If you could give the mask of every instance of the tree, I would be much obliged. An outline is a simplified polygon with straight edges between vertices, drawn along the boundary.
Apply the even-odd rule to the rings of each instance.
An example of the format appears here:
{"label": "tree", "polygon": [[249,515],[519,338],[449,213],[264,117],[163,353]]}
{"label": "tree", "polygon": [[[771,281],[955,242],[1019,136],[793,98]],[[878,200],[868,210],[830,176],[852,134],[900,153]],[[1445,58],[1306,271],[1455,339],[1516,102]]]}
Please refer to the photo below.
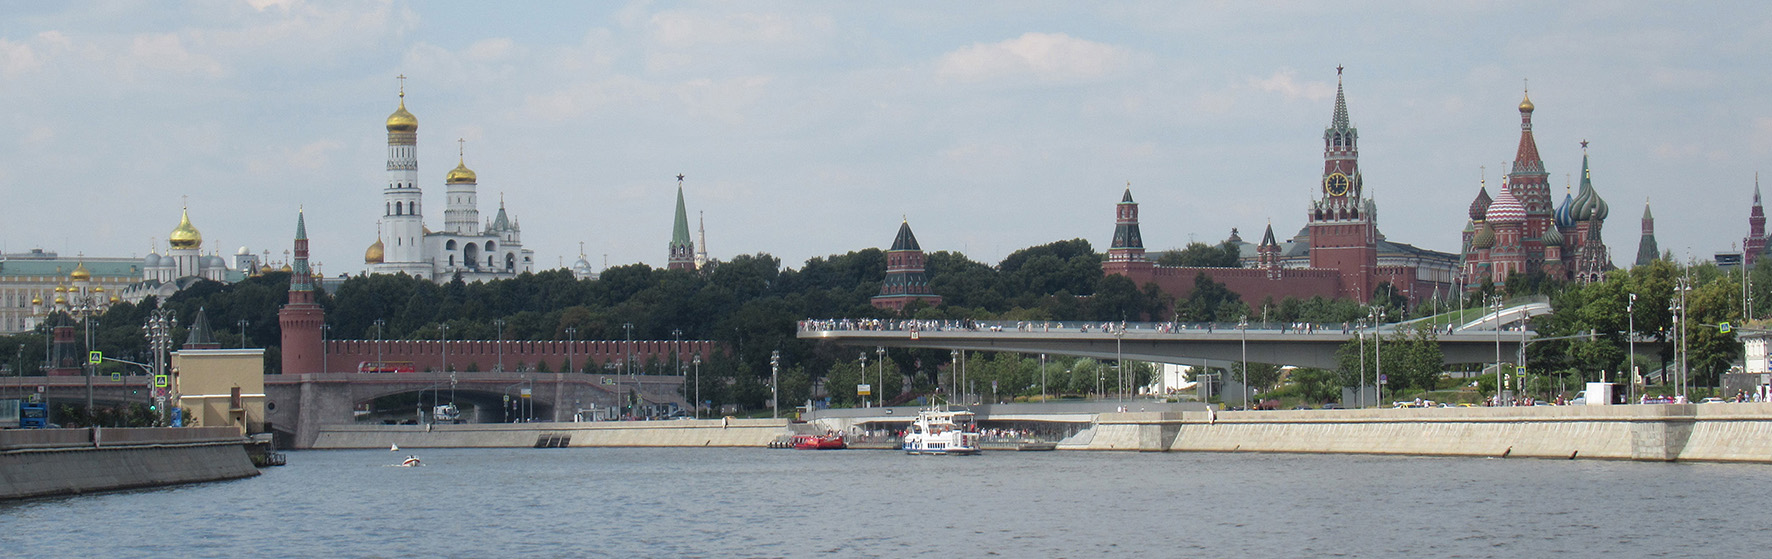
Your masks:
{"label": "tree", "polygon": [[1163,266],[1241,268],[1239,248],[1227,241],[1215,245],[1207,245],[1203,243],[1194,242],[1179,250],[1168,250],[1159,255],[1157,264]]}

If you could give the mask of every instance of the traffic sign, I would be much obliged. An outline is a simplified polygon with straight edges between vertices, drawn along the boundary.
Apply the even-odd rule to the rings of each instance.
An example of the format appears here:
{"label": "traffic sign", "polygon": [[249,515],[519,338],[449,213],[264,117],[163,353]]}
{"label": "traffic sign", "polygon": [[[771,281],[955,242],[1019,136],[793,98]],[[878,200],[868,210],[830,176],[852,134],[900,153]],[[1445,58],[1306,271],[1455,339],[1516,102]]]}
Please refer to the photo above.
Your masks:
{"label": "traffic sign", "polygon": [[154,375],[154,386],[157,387],[164,388],[169,386],[169,375]]}
{"label": "traffic sign", "polygon": [[103,360],[103,355],[101,351],[89,351],[88,364],[100,364]]}
{"label": "traffic sign", "polygon": [[857,391],[858,395],[863,396],[867,396],[871,395],[871,384],[857,384]]}
{"label": "traffic sign", "polygon": [[1720,332],[1726,334],[1732,332],[1732,325],[1728,322],[1721,322],[1718,327]]}
{"label": "traffic sign", "polygon": [[1516,373],[1520,375],[1525,375],[1527,371],[1527,368],[1523,366],[1518,366],[1520,367],[1516,367]]}
{"label": "traffic sign", "polygon": [[116,382],[120,382],[122,379],[122,374],[119,372],[114,372],[110,374],[111,381]]}

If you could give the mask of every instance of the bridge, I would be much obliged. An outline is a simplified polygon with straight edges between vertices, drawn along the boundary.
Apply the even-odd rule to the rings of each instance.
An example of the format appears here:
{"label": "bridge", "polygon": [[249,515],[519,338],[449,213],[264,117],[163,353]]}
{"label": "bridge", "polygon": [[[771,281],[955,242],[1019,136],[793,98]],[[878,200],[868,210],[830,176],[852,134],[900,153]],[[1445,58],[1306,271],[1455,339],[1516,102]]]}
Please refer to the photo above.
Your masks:
{"label": "bridge", "polygon": [[[357,410],[383,397],[418,393],[421,401],[455,402],[464,409],[464,420],[475,423],[493,423],[520,420],[563,422],[593,416],[608,419],[620,404],[623,395],[638,392],[641,407],[688,409],[680,390],[685,378],[673,375],[618,375],[567,373],[503,372],[423,372],[419,373],[321,373],[290,375],[265,375],[267,429],[276,433],[281,448],[307,448],[317,436],[320,425],[358,424]],[[87,393],[87,376],[41,376],[37,377],[0,377],[0,398],[22,397],[36,392],[52,405],[65,404],[84,406]],[[103,407],[151,402],[151,377],[141,375],[121,376],[115,381],[103,375],[91,378],[94,404]],[[524,388],[531,393],[527,401],[513,411],[505,398],[522,403]],[[416,408],[404,416],[416,420],[421,412]]]}
{"label": "bridge", "polygon": [[[801,322],[797,338],[825,340],[848,346],[1059,354],[1108,360],[1120,358],[1163,363],[1184,364],[1203,361],[1232,362],[1242,361],[1246,347],[1249,361],[1330,369],[1339,367],[1334,355],[1341,346],[1363,334],[1369,339],[1374,331],[1346,328],[1341,325],[1250,324],[1240,329],[1237,324],[1121,323],[998,322],[884,321],[813,320]],[[1455,329],[1436,334],[1446,363],[1488,363],[1512,360],[1523,340],[1534,338],[1534,331],[1492,329],[1485,331]],[[1397,325],[1385,325],[1377,330],[1388,337],[1397,330]]]}

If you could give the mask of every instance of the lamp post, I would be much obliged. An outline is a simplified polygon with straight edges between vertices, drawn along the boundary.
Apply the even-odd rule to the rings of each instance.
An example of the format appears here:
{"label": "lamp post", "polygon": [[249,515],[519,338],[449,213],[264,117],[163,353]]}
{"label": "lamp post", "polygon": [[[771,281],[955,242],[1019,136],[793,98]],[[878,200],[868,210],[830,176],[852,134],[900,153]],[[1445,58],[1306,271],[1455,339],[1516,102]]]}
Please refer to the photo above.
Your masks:
{"label": "lamp post", "polygon": [[1044,403],[1047,401],[1047,371],[1046,367],[1047,363],[1047,354],[1042,353],[1039,354],[1041,362],[1041,397],[1042,395],[1041,402]]}
{"label": "lamp post", "polygon": [[1115,363],[1117,383],[1120,384],[1118,397],[1118,401],[1124,402],[1126,391],[1126,374],[1123,365],[1123,358],[1122,343],[1124,331],[1122,330],[1115,331],[1116,349],[1116,361]]}
{"label": "lamp post", "polygon": [[950,389],[948,395],[950,399],[950,404],[954,394],[954,388],[958,383],[958,378],[960,358],[960,353],[958,349],[950,350]]}
{"label": "lamp post", "polygon": [[884,356],[885,350],[883,346],[877,346],[876,350],[877,374],[877,382],[881,388],[876,390],[876,402],[878,407],[883,407],[883,374]]}
{"label": "lamp post", "polygon": [[497,334],[497,372],[503,372],[503,363],[502,354],[503,356],[502,330],[506,322],[502,319],[495,319],[493,322],[495,326]]}
{"label": "lamp post", "polygon": [[774,350],[771,354],[770,362],[772,374],[771,389],[771,393],[772,419],[779,418],[779,375],[780,354],[779,350]]}
{"label": "lamp post", "polygon": [[1373,330],[1375,351],[1374,355],[1375,367],[1374,382],[1375,408],[1382,406],[1382,390],[1383,386],[1382,365],[1382,332],[1381,327],[1386,317],[1387,309],[1380,307],[1374,309],[1376,316]]}
{"label": "lamp post", "polygon": [[249,321],[245,319],[240,319],[238,323],[240,335],[240,344],[238,347],[242,349],[246,347],[247,329]]}
{"label": "lamp post", "polygon": [[[329,372],[328,365],[328,352],[326,349],[326,344],[329,337],[329,333],[332,326],[329,324],[321,324],[322,338],[321,340],[322,344],[322,373]],[[242,333],[244,338],[244,329]]]}
{"label": "lamp post", "polygon": [[1356,407],[1360,408],[1364,408],[1364,398],[1366,385],[1364,376],[1365,354],[1364,349],[1365,327],[1365,323],[1371,319],[1367,318],[1356,322],[1355,332],[1358,341],[1359,363],[1359,368],[1356,375],[1359,383],[1358,391],[1356,395]]}
{"label": "lamp post", "polygon": [[681,348],[681,337],[682,331],[679,329],[673,329],[672,333],[674,345],[674,354],[676,371],[681,377],[684,372],[682,367]]}
{"label": "lamp post", "polygon": [[[170,310],[161,308],[156,310],[150,314],[144,329],[148,335],[149,346],[153,353],[153,373],[155,377],[165,374],[165,360],[166,352],[171,350],[171,332],[177,325],[177,321]],[[150,394],[160,409],[162,419],[159,423],[164,424],[164,416],[167,412],[158,395],[150,389]]]}
{"label": "lamp post", "polygon": [[[623,370],[623,374],[632,377],[632,333],[633,325],[630,321],[623,324],[626,337],[624,347]],[[617,392],[619,393],[619,379]],[[636,383],[635,389],[638,388]]]}
{"label": "lamp post", "polygon": [[382,356],[383,346],[383,328],[385,324],[385,319],[377,319],[373,322],[376,328],[376,368],[382,368],[383,354]]}
{"label": "lamp post", "polygon": [[1636,293],[1630,293],[1627,304],[1627,356],[1629,367],[1629,371],[1627,394],[1628,401],[1634,401],[1636,397],[1635,392],[1635,387],[1638,371],[1635,361],[1634,342],[1634,304],[1637,298]]}
{"label": "lamp post", "polygon": [[[867,360],[867,351],[861,351],[859,355],[859,362],[860,364],[858,380],[858,384],[865,384],[865,371]],[[870,403],[866,397],[868,395],[861,395],[860,398],[864,408]]]}
{"label": "lamp post", "polygon": [[1244,399],[1243,403],[1246,410],[1251,408],[1252,388],[1249,384],[1248,379],[1248,368],[1246,331],[1248,324],[1246,315],[1240,319],[1238,326],[1241,339],[1242,367],[1242,375],[1243,393]]}
{"label": "lamp post", "polygon": [[1501,296],[1491,296],[1490,307],[1495,324],[1493,325],[1495,340],[1495,361],[1496,381],[1497,385],[1494,405],[1499,406],[1504,405],[1502,395],[1504,384],[1503,380],[1500,344],[1500,335],[1501,321],[1500,317],[1501,305]]}
{"label": "lamp post", "polygon": [[694,410],[696,418],[700,418],[702,403],[699,393],[699,367],[702,361],[700,353],[696,353],[692,358],[692,362],[695,369],[694,384],[694,393],[696,399],[692,408]]}
{"label": "lamp post", "polygon": [[577,328],[568,326],[564,330],[567,336],[567,357],[568,369],[575,369],[567,372],[577,372],[578,369],[582,369],[573,359],[573,351],[576,340]]}
{"label": "lamp post", "polygon": [[448,371],[449,367],[447,359],[447,333],[449,328],[447,324],[440,325],[440,348],[442,367],[443,371]]}

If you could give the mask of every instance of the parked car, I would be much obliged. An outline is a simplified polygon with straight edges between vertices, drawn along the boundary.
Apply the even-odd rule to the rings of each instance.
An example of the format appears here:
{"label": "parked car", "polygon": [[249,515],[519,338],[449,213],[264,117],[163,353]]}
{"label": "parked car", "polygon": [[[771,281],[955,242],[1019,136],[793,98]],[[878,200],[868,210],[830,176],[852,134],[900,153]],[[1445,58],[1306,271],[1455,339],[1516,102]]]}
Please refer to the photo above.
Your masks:
{"label": "parked car", "polygon": [[1715,397],[1708,397],[1703,399],[1698,403],[1703,404],[1714,404],[1727,403],[1727,401],[1721,398]]}
{"label": "parked car", "polygon": [[1321,409],[1327,410],[1338,409],[1343,409],[1340,405],[1336,403],[1326,403],[1322,405]]}

